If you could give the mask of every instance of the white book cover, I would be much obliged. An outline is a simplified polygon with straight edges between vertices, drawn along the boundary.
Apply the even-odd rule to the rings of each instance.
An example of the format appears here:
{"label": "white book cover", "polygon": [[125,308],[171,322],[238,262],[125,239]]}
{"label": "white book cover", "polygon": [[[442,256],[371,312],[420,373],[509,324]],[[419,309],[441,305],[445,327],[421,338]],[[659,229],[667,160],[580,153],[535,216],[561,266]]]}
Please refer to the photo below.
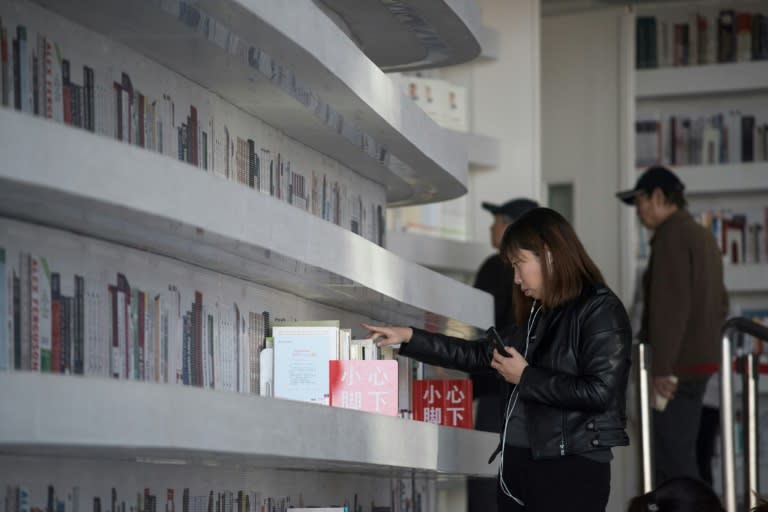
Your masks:
{"label": "white book cover", "polygon": [[338,322],[315,322],[314,325],[274,325],[273,330],[274,356],[274,397],[324,404],[328,405],[330,401],[329,380],[329,361],[338,359],[338,347],[339,329]]}

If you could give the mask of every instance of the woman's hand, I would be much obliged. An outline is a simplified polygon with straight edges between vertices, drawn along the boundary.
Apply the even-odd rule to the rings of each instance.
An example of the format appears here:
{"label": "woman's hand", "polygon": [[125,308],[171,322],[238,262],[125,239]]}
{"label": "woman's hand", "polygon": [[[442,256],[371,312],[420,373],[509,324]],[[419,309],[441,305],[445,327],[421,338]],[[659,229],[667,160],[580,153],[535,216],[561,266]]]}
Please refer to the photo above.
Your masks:
{"label": "woman's hand", "polygon": [[383,326],[377,326],[363,323],[361,325],[369,331],[369,336],[373,338],[376,343],[379,347],[403,343],[407,343],[411,338],[413,334],[413,330],[409,327]]}
{"label": "woman's hand", "polygon": [[499,353],[495,348],[493,351],[493,359],[490,365],[508,382],[514,384],[519,384],[524,369],[529,365],[521,354],[513,347],[507,346],[505,351],[513,357],[505,357]]}

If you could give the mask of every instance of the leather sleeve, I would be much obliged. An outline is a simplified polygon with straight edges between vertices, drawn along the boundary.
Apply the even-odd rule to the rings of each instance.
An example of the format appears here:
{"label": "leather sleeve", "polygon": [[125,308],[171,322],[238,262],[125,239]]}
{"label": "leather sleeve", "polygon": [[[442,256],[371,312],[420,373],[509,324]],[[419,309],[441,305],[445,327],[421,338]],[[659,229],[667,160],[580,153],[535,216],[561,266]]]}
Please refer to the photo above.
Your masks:
{"label": "leather sleeve", "polygon": [[487,370],[490,366],[492,358],[492,350],[491,345],[486,339],[468,340],[430,332],[413,327],[413,335],[410,341],[401,345],[399,354],[431,365],[472,373]]}
{"label": "leather sleeve", "polygon": [[[631,328],[625,309],[618,299],[614,295],[586,305],[580,315],[579,338],[576,342],[576,348],[579,371],[576,375],[545,367],[528,366],[524,371],[520,382],[517,387],[523,400],[568,410],[603,412],[609,408],[620,387],[625,384],[631,362]],[[569,340],[557,340],[567,344]]]}

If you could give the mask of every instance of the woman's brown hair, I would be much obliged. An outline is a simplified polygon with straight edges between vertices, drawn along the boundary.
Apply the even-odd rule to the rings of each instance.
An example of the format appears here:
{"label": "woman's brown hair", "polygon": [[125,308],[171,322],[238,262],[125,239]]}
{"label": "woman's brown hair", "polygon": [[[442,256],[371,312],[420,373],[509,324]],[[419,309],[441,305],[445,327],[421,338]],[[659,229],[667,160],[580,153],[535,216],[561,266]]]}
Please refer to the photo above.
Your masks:
{"label": "woman's brown hair", "polygon": [[[521,249],[530,251],[541,260],[544,293],[542,299],[542,304],[545,310],[555,308],[577,298],[585,287],[604,286],[604,280],[600,271],[587,253],[572,227],[567,220],[554,210],[547,208],[534,208],[520,217],[505,230],[500,247],[501,258],[508,264],[512,263]],[[525,323],[533,300],[524,295],[520,287],[516,286],[513,290],[516,322],[521,326]],[[546,255],[548,250],[552,257]]]}

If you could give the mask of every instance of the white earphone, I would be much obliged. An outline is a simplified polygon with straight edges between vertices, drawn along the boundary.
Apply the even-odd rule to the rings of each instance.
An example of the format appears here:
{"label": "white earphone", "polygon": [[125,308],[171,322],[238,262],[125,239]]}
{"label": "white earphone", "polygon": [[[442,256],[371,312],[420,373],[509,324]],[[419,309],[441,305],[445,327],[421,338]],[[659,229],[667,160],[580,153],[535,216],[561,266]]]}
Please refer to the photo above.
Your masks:
{"label": "white earphone", "polygon": [[[505,420],[503,432],[501,454],[501,459],[499,467],[499,483],[504,494],[512,499],[521,506],[525,506],[523,502],[512,494],[504,480],[503,475],[504,455],[504,451],[506,444],[507,430],[508,424],[517,403],[519,397],[519,393],[516,387],[510,396],[507,405],[505,415]],[[536,304],[536,300],[534,300],[531,307],[527,324],[527,330],[523,358],[527,357],[531,334],[535,323],[536,318],[542,306],[540,304],[534,313],[534,308]],[[548,260],[551,265],[551,254],[547,250]]]}

